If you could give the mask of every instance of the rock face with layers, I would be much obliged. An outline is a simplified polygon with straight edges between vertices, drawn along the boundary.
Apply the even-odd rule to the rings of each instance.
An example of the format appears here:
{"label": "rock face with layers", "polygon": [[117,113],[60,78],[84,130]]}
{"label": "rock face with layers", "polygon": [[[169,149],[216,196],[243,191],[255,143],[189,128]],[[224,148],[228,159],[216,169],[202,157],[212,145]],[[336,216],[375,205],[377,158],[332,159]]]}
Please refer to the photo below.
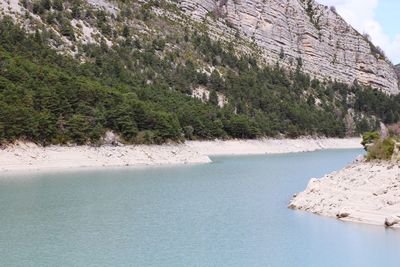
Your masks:
{"label": "rock face with layers", "polygon": [[185,0],[178,0],[180,7],[194,19],[200,22],[207,18],[211,21],[216,20],[209,29],[217,34],[213,36],[222,36],[236,31],[261,48],[262,56],[268,64],[274,64],[278,62],[285,67],[295,67],[300,63],[304,71],[317,78],[337,80],[351,85],[355,80],[378,89],[390,94],[399,94],[398,80],[393,66],[370,41],[355,30],[340,17],[333,8],[329,8],[312,0]]}
{"label": "rock face with layers", "polygon": [[[168,4],[178,5],[179,9],[175,8],[176,13],[163,10],[161,6],[153,5],[152,10],[160,16],[164,15],[177,22],[177,27],[183,27],[195,21],[201,24],[205,21],[211,37],[230,41],[240,39],[240,42],[235,42],[235,47],[245,52],[258,51],[262,59],[269,64],[274,64],[278,62],[282,66],[294,69],[299,66],[313,77],[321,79],[331,79],[350,84],[356,80],[362,83],[379,89],[390,94],[399,94],[398,77],[394,67],[370,41],[355,30],[338,15],[335,10],[319,4],[313,0],[166,0]],[[32,33],[39,26],[52,31],[64,43],[54,48],[60,51],[79,42],[84,43],[98,43],[102,37],[110,48],[117,40],[112,40],[102,34],[100,29],[94,24],[90,24],[84,19],[71,19],[71,25],[75,32],[76,40],[71,41],[55,29],[54,25],[50,25],[38,15],[31,12],[29,7],[25,8],[19,0],[0,1],[0,17],[5,15],[10,16],[23,27]],[[116,29],[116,19],[123,11],[120,7],[121,1],[109,0],[87,0],[80,3],[81,7],[90,6],[97,10],[102,10],[106,12],[109,18],[107,23]],[[149,4],[150,0],[133,1],[131,9],[139,5]],[[71,1],[64,1],[65,11],[71,13]],[[143,31],[151,31],[143,27]],[[76,54],[70,50],[70,54]]]}

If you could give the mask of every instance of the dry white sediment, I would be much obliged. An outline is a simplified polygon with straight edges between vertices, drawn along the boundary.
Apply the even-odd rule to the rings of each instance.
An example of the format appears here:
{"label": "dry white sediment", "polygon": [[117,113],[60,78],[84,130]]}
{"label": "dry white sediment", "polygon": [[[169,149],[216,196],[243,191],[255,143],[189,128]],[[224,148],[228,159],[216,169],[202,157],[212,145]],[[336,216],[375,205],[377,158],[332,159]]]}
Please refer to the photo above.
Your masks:
{"label": "dry white sediment", "polygon": [[42,147],[32,144],[20,144],[8,147],[0,151],[0,172],[26,171],[35,170],[58,170],[87,167],[91,168],[133,166],[149,166],[197,163],[206,163],[211,162],[208,156],[202,155],[197,152],[192,150],[185,145],[171,145],[149,146],[143,145],[133,146],[103,146],[99,147],[83,146],[75,146],[71,147],[61,146],[56,146]]}
{"label": "dry white sediment", "polygon": [[92,168],[107,167],[138,166],[150,166],[180,164],[190,164],[207,163],[211,162],[210,155],[230,155],[263,154],[283,153],[312,151],[320,149],[349,148],[361,148],[360,139],[304,139],[288,140],[289,139],[276,140],[271,139],[259,140],[248,140],[216,141],[204,142],[196,141],[183,144],[169,145],[153,145],[149,146],[143,145],[111,146],[92,147],[88,146],[56,146],[42,147],[28,143],[19,143],[13,146],[9,146],[0,150],[0,173],[20,171],[45,170],[60,170],[74,168],[88,167]]}
{"label": "dry white sediment", "polygon": [[400,163],[394,162],[373,161],[369,162],[363,160],[354,163],[339,171],[327,175],[320,179],[311,179],[305,191],[294,196],[289,205],[290,208],[311,212],[320,215],[337,218],[341,220],[362,223],[386,226],[387,227],[400,227]]}

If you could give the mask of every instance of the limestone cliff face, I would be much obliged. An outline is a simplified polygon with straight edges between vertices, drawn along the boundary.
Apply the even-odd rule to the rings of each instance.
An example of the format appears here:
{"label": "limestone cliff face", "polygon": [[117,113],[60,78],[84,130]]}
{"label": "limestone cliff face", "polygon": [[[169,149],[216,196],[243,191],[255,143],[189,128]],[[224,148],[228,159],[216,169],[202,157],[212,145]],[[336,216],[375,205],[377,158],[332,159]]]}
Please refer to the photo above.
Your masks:
{"label": "limestone cliff face", "polygon": [[[344,21],[335,11],[312,0],[165,0],[172,5],[177,4],[180,9],[179,14],[153,7],[153,11],[160,16],[164,15],[180,23],[187,23],[192,24],[193,20],[201,24],[205,21],[208,27],[210,36],[227,40],[241,39],[235,46],[246,52],[259,51],[263,60],[270,65],[277,62],[284,67],[295,68],[301,63],[302,69],[313,77],[321,79],[332,79],[351,84],[356,80],[391,94],[399,94],[398,78],[394,67],[374,46],[370,41],[360,34]],[[71,19],[71,28],[75,33],[75,40],[70,40],[58,31],[56,25],[51,25],[36,14],[32,13],[32,1],[9,0],[0,2],[0,17],[7,15],[12,17],[20,24],[32,32],[40,26],[52,31],[57,37],[60,44],[54,47],[61,51],[75,53],[67,49],[78,43],[98,43],[102,37],[110,47],[118,41],[104,35],[95,20],[89,18]],[[105,10],[108,18],[107,22],[114,29],[121,27],[115,19],[121,14],[121,1],[111,0],[87,0],[80,3],[81,7],[90,6],[96,10]],[[126,21],[124,25],[129,25],[142,32],[151,32],[146,27],[140,28],[141,24],[134,21]],[[138,0],[131,3],[130,9],[149,3],[155,1],[145,0]],[[71,1],[65,1],[65,11],[71,13]],[[181,14],[182,10],[188,16],[189,21]],[[28,3],[24,7],[23,2]]]}
{"label": "limestone cliff face", "polygon": [[267,63],[272,64],[279,62],[282,66],[295,67],[299,61],[302,62],[302,69],[313,77],[336,80],[347,83],[352,83],[356,80],[364,84],[370,85],[390,94],[399,94],[398,80],[394,67],[371,43],[348,24],[333,10],[312,0],[178,0],[180,7],[195,20],[200,21],[216,19],[211,29],[216,32],[215,36],[223,36],[234,29],[250,41],[258,45],[261,49],[263,57]]}

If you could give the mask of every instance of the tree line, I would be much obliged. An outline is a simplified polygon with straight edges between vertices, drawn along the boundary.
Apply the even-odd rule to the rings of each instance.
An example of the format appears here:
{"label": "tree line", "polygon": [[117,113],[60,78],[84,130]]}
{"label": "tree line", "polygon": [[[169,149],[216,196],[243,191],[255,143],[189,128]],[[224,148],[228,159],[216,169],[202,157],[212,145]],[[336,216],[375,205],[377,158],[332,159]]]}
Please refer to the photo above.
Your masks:
{"label": "tree line", "polygon": [[[390,97],[377,91],[357,85],[349,86],[334,82],[319,82],[302,73],[300,66],[296,71],[288,72],[278,66],[260,66],[253,56],[238,56],[232,47],[224,48],[222,44],[211,40],[205,33],[187,32],[183,41],[197,52],[203,61],[223,71],[223,75],[215,70],[208,75],[198,70],[203,66],[189,59],[183,60],[176,52],[166,51],[164,42],[138,40],[127,35],[124,41],[111,48],[104,44],[82,46],[80,51],[89,59],[83,63],[69,56],[57,54],[50,46],[42,33],[28,34],[9,19],[0,20],[0,101],[0,142],[4,144],[20,140],[27,140],[42,144],[98,144],[106,131],[111,130],[120,135],[126,143],[158,144],[171,141],[178,142],[188,139],[251,138],[282,135],[293,137],[304,135],[344,136],[347,130],[343,120],[350,107],[367,116],[373,116],[388,122],[399,121],[399,97]],[[213,97],[207,102],[191,97],[192,89],[202,85],[208,89]],[[228,104],[220,109],[215,98],[216,91],[228,97]],[[348,101],[349,95],[353,95],[356,101]],[[367,128],[376,127],[367,123]],[[158,55],[164,53],[163,58]]]}

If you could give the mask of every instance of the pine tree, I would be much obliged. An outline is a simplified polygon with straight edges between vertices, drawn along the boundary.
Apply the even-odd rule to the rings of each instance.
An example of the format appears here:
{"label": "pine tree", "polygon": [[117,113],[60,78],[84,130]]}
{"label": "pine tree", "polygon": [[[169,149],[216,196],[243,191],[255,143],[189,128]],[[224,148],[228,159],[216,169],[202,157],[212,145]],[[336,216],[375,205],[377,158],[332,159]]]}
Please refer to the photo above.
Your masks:
{"label": "pine tree", "polygon": [[209,102],[214,105],[217,106],[218,106],[218,96],[215,90],[212,90],[210,93],[209,98]]}

